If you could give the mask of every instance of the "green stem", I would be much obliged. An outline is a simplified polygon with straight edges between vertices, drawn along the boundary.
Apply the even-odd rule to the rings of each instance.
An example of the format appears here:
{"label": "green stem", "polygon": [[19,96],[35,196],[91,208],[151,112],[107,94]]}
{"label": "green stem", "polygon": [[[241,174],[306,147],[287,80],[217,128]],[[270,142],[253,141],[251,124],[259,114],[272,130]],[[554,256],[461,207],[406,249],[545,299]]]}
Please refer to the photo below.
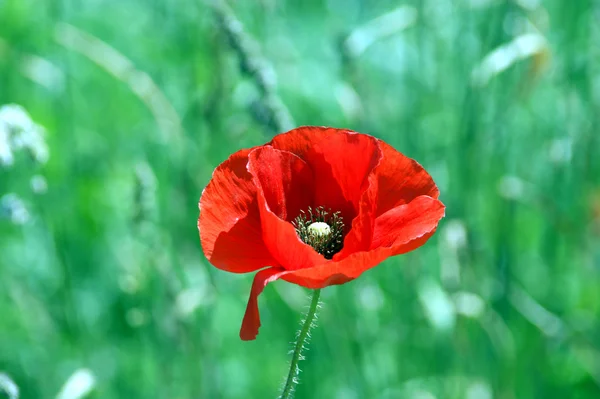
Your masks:
{"label": "green stem", "polygon": [[302,358],[302,349],[303,351],[305,341],[312,326],[312,323],[314,319],[318,305],[320,293],[320,289],[314,290],[310,306],[305,318],[302,328],[300,331],[294,350],[286,383],[279,399],[288,399],[293,397],[294,386],[298,383],[297,378],[299,371],[298,363]]}

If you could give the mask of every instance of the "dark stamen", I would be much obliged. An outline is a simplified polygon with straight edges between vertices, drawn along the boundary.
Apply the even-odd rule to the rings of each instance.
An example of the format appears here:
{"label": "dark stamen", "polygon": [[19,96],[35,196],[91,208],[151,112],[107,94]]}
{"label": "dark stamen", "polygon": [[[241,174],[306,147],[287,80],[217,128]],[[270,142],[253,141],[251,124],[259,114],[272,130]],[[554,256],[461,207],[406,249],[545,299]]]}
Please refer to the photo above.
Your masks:
{"label": "dark stamen", "polygon": [[[319,253],[323,255],[326,259],[330,259],[343,248],[343,243],[344,223],[339,211],[332,214],[330,208],[327,212],[322,206],[315,209],[309,207],[307,212],[301,211],[300,215],[292,221],[298,235],[301,240],[312,247]],[[330,234],[316,234],[314,230],[309,228],[312,224],[319,222],[326,223],[331,229]]]}

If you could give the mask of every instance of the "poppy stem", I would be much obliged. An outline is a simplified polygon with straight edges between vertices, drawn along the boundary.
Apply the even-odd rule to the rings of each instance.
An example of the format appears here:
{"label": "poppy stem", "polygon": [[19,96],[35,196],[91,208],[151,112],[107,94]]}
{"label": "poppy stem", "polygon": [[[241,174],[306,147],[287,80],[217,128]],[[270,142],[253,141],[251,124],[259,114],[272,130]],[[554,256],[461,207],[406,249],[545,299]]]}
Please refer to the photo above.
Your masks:
{"label": "poppy stem", "polygon": [[299,369],[298,364],[300,360],[303,360],[302,351],[310,330],[313,325],[313,321],[315,317],[321,289],[317,289],[313,291],[312,300],[301,329],[298,335],[298,338],[294,349],[289,371],[285,385],[281,395],[278,399],[288,399],[293,397],[294,388],[298,381]]}

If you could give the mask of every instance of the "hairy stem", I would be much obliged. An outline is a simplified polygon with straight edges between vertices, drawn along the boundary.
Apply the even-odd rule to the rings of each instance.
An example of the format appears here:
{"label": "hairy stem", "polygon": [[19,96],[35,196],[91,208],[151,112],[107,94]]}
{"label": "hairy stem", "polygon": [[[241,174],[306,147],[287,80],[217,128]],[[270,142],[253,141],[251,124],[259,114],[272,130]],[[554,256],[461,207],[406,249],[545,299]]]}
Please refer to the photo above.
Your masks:
{"label": "hairy stem", "polygon": [[305,342],[313,323],[318,305],[320,293],[320,289],[313,290],[313,294],[310,306],[301,329],[299,333],[297,341],[295,345],[288,375],[283,391],[279,399],[288,399],[293,397],[294,386],[298,383],[299,366],[298,368],[299,361],[303,359],[302,354]]}

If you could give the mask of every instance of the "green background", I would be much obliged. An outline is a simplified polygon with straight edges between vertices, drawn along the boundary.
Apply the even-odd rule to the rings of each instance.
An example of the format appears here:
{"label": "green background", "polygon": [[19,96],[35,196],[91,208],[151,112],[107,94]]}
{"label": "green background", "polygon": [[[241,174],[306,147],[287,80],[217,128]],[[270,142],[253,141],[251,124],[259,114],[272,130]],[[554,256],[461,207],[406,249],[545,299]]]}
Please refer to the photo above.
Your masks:
{"label": "green background", "polygon": [[[69,380],[92,382],[89,398],[275,398],[283,383],[293,339],[309,300],[308,291],[281,281],[271,284],[259,299],[263,326],[256,342],[243,342],[237,337],[253,275],[233,275],[213,268],[202,254],[196,226],[198,199],[214,168],[232,152],[268,141],[274,134],[302,124],[343,127],[374,135],[421,163],[437,181],[447,212],[434,238],[411,254],[389,259],[351,283],[324,289],[317,328],[313,331],[296,398],[470,398],[600,398],[600,3],[592,0],[423,0],[231,1],[230,8],[200,0],[0,0],[0,104],[20,104],[44,130],[49,160],[40,163],[15,147],[13,165],[0,165],[0,197],[4,197],[0,231],[0,385],[10,392],[8,379],[18,386],[22,398],[81,397],[62,386]],[[18,218],[15,200],[26,209],[28,218]]]}

